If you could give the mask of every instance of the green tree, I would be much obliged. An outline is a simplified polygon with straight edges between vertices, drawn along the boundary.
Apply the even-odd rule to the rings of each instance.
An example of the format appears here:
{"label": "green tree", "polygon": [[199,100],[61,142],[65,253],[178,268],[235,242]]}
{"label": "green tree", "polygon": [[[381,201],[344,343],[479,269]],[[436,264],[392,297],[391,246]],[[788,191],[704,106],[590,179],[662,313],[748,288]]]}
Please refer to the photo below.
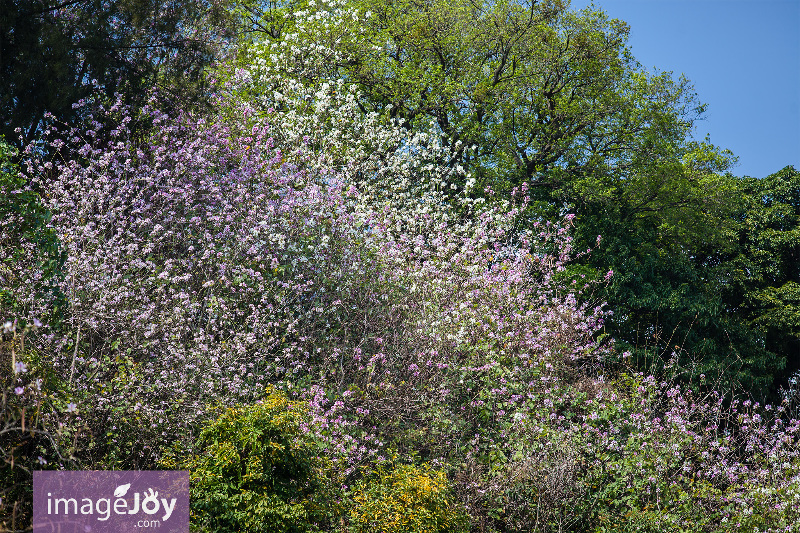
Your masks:
{"label": "green tree", "polygon": [[616,210],[597,212],[588,224],[578,226],[588,241],[588,228],[597,228],[605,243],[589,259],[594,266],[611,265],[616,274],[608,296],[616,305],[612,326],[617,337],[642,363],[656,354],[662,361],[676,356],[680,366],[695,377],[705,373],[709,381],[723,386],[727,390],[744,390],[767,402],[781,399],[777,391],[800,366],[800,174],[791,166],[762,179],[721,177],[714,182],[727,185],[718,191],[724,195],[723,208],[711,213],[707,204],[687,205],[685,219],[667,223],[662,213],[647,213],[632,224]]}
{"label": "green tree", "polygon": [[596,202],[578,210],[577,240],[587,246],[601,234],[603,243],[584,261],[598,271],[611,270],[614,277],[605,294],[615,313],[608,326],[618,343],[619,351],[631,351],[638,367],[657,372],[665,362],[672,361],[690,380],[701,381],[700,375],[706,375],[706,381],[728,391],[757,390],[769,387],[779,367],[772,354],[760,346],[750,327],[737,314],[726,311],[721,296],[717,268],[720,256],[735,251],[737,223],[733,215],[742,204],[741,181],[725,171],[734,162],[730,154],[718,151],[708,143],[694,143],[682,160],[660,168],[661,178],[647,181],[646,186],[634,183],[615,189],[608,201]]}
{"label": "green tree", "polygon": [[0,133],[20,149],[38,137],[48,111],[68,124],[80,118],[80,110],[73,109],[73,104],[81,99],[102,94],[111,99],[115,93],[123,93],[129,103],[141,102],[151,88],[158,87],[164,97],[190,101],[202,94],[204,69],[219,50],[220,38],[224,36],[224,0],[157,1],[153,0],[0,0]]}
{"label": "green tree", "polygon": [[762,179],[746,178],[741,181],[743,203],[734,215],[737,224],[734,235],[735,249],[719,258],[715,274],[725,311],[742,319],[755,334],[759,345],[776,359],[776,365],[783,371],[778,375],[783,380],[800,369],[800,172],[790,166]]}
{"label": "green tree", "polygon": [[[675,164],[688,150],[686,136],[702,109],[686,79],[675,80],[670,74],[649,74],[636,62],[627,46],[628,25],[597,10],[569,11],[566,3],[558,0],[524,3],[513,0],[479,3],[460,0],[436,0],[429,2],[357,0],[363,31],[344,42],[349,60],[342,66],[347,76],[358,82],[367,96],[366,108],[376,111],[386,109],[412,129],[433,119],[444,143],[451,148],[451,164],[464,165],[480,183],[502,188],[526,183],[542,191],[541,195],[557,203],[588,204],[611,195],[617,187],[652,189],[651,180],[659,183],[673,174],[662,171],[666,164]],[[658,198],[640,196],[645,206]]]}
{"label": "green tree", "polygon": [[[587,202],[607,196],[613,188],[632,181],[644,187],[648,180],[661,180],[670,174],[654,172],[666,162],[674,163],[691,150],[685,139],[703,110],[686,79],[675,79],[668,73],[650,74],[637,63],[627,46],[628,26],[598,10],[568,11],[568,3],[558,0],[524,3],[513,0],[477,3],[466,0],[432,0],[427,2],[352,0],[343,6],[330,6],[323,2],[258,2],[243,0],[238,3],[246,33],[255,41],[282,41],[301,16],[305,21],[300,32],[312,44],[325,44],[329,50],[328,69],[296,70],[302,84],[321,84],[334,78],[357,83],[362,92],[360,104],[364,113],[376,112],[401,121],[410,135],[433,124],[442,142],[449,147],[448,164],[464,166],[482,184],[505,188],[525,182],[537,188],[550,200]],[[313,22],[319,14],[337,12],[339,17],[322,16],[316,30]],[[355,23],[359,31],[349,31]]]}

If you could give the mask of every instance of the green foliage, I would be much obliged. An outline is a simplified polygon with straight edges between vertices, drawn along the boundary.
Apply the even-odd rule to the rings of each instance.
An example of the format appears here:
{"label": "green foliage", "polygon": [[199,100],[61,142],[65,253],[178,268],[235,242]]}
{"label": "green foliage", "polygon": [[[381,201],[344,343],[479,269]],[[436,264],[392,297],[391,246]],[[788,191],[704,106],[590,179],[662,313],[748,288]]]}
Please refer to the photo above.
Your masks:
{"label": "green foliage", "polygon": [[256,404],[228,409],[203,428],[197,440],[195,454],[187,460],[169,458],[164,461],[165,466],[189,469],[191,473],[191,504],[193,524],[201,529],[216,532],[294,532],[315,531],[328,516],[320,496],[324,483],[320,469],[323,465],[319,455],[320,448],[309,430],[310,417],[302,403],[289,401],[281,392],[268,390],[264,400]]}
{"label": "green foliage", "polygon": [[[800,253],[800,174],[790,166],[768,177],[736,179],[723,175],[713,179],[717,189],[712,195],[702,192],[709,187],[698,182],[699,189],[687,197],[690,201],[679,210],[673,208],[632,214],[624,212],[625,201],[579,218],[579,240],[586,242],[600,232],[604,243],[587,261],[596,268],[611,268],[616,272],[607,296],[616,314],[608,326],[623,350],[631,350],[638,365],[649,370],[673,359],[692,381],[702,374],[724,391],[745,391],[767,401],[781,401],[777,391],[799,367],[795,356],[800,348],[800,301],[798,297]],[[710,168],[695,151],[693,165]]]}
{"label": "green foliage", "polygon": [[61,274],[64,258],[56,232],[49,224],[51,215],[43,205],[37,192],[29,188],[19,174],[15,161],[17,154],[13,148],[0,139],[0,321],[26,314],[12,294],[12,288],[32,282],[34,292],[42,299],[55,299],[55,315],[47,320],[56,326],[64,306],[64,297],[57,288],[56,281]]}
{"label": "green foliage", "polygon": [[736,247],[728,253],[719,254],[715,275],[725,311],[740,318],[757,336],[759,344],[775,358],[777,368],[782,370],[777,376],[784,378],[800,369],[800,360],[796,357],[800,350],[800,173],[792,167],[788,167],[763,179],[747,178],[742,181],[742,205],[733,215],[737,224],[733,236]]}
{"label": "green foliage", "polygon": [[45,125],[47,112],[52,113],[60,121],[73,124],[82,119],[82,110],[73,108],[73,104],[81,99],[98,97],[97,88],[109,100],[120,92],[128,103],[142,103],[152,88],[158,87],[162,96],[169,100],[195,101],[202,98],[204,86],[203,70],[219,51],[216,44],[225,33],[223,1],[88,0],[0,0],[0,41],[2,48],[0,67],[0,133],[21,148],[39,138]]}
{"label": "green foliage", "polygon": [[[707,143],[700,143],[683,157],[683,166],[672,170],[683,178],[670,180],[667,192],[645,208],[636,207],[638,200],[620,192],[616,201],[579,212],[577,241],[588,244],[601,233],[604,243],[585,261],[599,270],[611,269],[616,274],[606,296],[616,314],[607,326],[623,351],[630,350],[641,369],[658,372],[668,361],[677,362],[691,381],[703,374],[724,391],[754,393],[761,399],[774,396],[780,378],[786,375],[786,362],[791,346],[765,342],[764,328],[740,300],[748,291],[736,281],[769,291],[775,288],[770,280],[757,281],[762,271],[744,263],[760,254],[764,268],[771,259],[770,251],[756,252],[768,242],[755,220],[761,220],[761,196],[776,186],[775,181],[741,180],[723,172],[731,162]],[[787,313],[790,308],[773,300],[772,312]],[[790,234],[786,234],[787,254],[792,254]],[[791,281],[791,273],[782,267],[784,271],[784,283]],[[752,191],[753,183],[760,183],[760,192]]]}
{"label": "green foliage", "polygon": [[350,511],[350,528],[353,533],[369,532],[392,533],[448,533],[465,532],[469,529],[466,515],[453,499],[452,492],[444,472],[434,470],[428,465],[419,466],[407,465],[384,465],[377,466],[375,471],[360,481],[354,489],[352,507]]}

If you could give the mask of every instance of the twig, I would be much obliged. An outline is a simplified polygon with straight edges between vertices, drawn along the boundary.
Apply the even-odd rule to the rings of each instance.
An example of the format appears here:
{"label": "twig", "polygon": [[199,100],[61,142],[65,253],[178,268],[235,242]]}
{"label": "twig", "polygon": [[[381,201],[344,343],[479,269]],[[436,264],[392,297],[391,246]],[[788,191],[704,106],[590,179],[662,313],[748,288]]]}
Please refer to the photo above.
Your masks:
{"label": "twig", "polygon": [[75,347],[73,352],[73,356],[71,364],[69,383],[71,386],[73,378],[75,369],[75,365],[77,354],[80,338],[80,332],[81,328],[80,324],[79,324],[76,336]]}

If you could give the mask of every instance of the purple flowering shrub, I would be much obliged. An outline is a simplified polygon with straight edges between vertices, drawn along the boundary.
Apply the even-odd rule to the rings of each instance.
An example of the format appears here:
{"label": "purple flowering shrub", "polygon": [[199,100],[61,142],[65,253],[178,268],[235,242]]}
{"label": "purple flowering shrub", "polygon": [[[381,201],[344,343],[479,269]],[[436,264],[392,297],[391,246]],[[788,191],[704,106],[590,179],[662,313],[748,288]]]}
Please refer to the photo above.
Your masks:
{"label": "purple flowering shrub", "polygon": [[[123,115],[110,143],[95,145],[91,138],[99,132],[89,131],[77,158],[59,166],[56,179],[46,185],[48,206],[66,255],[62,288],[69,302],[68,318],[62,331],[38,335],[37,342],[50,353],[72,386],[81,391],[99,418],[115,411],[135,413],[137,440],[145,434],[144,444],[128,451],[143,461],[152,460],[155,442],[184,433],[206,403],[226,397],[230,402],[253,399],[267,383],[299,373],[304,367],[302,325],[322,311],[314,304],[324,270],[351,259],[340,238],[329,244],[333,232],[348,233],[345,193],[322,172],[301,171],[286,163],[263,129],[242,133],[186,116],[174,120],[153,110],[150,118],[160,129],[142,143],[126,136],[127,117]],[[32,314],[45,313],[48,302],[28,297]],[[69,142],[84,141],[76,135]]]}
{"label": "purple flowering shrub", "polygon": [[632,510],[639,520],[649,522],[652,529],[697,530],[791,530],[800,520],[800,468],[798,443],[800,420],[785,420],[784,407],[760,406],[749,401],[734,400],[727,406],[724,397],[712,392],[702,397],[671,383],[635,374],[617,380],[619,393],[624,399],[595,395],[593,406],[581,420],[585,439],[583,443],[591,469],[589,479],[603,488],[592,495],[598,502],[607,504],[606,514],[598,517],[617,529],[634,521],[622,518]]}
{"label": "purple flowering shrub", "polygon": [[[566,226],[534,225],[530,232],[509,232],[519,209],[513,206],[503,211],[488,208],[472,223],[446,225],[434,219],[413,221],[420,233],[394,231],[400,224],[396,210],[373,214],[370,223],[370,242],[379,249],[374,261],[375,274],[350,292],[343,283],[323,307],[337,310],[339,321],[332,330],[327,323],[309,340],[317,356],[314,365],[320,377],[309,387],[312,405],[326,418],[354,428],[337,443],[342,453],[354,453],[342,472],[353,472],[360,460],[382,454],[378,441],[405,454],[419,453],[430,459],[464,457],[464,438],[511,420],[524,399],[524,385],[539,373],[543,362],[578,364],[587,359],[599,361],[610,349],[595,338],[606,312],[600,307],[580,303],[574,294],[555,284],[553,275],[570,256],[570,239]],[[346,442],[359,432],[364,438],[347,448]],[[561,251],[555,258],[543,251],[550,246]]]}
{"label": "purple flowering shrub", "polygon": [[506,457],[499,468],[475,472],[469,479],[481,497],[471,504],[496,511],[487,513],[513,531],[581,530],[585,531],[794,531],[800,517],[800,466],[798,444],[800,421],[787,421],[782,409],[736,401],[728,404],[714,392],[701,397],[674,384],[639,374],[622,374],[615,381],[588,377],[565,379],[553,375],[531,390],[528,415],[509,428],[503,441],[488,444]]}
{"label": "purple flowering shrub", "polygon": [[[526,234],[508,232],[516,210],[487,209],[474,220],[446,224],[441,216],[411,212],[417,220],[403,220],[408,214],[360,203],[358,191],[339,182],[333,172],[284,162],[302,160],[306,147],[274,147],[267,126],[242,131],[229,123],[213,123],[188,116],[171,118],[153,109],[145,110],[157,129],[146,139],[135,139],[127,129],[132,119],[114,105],[105,114],[118,117],[114,131],[102,131],[109,118],[93,123],[92,129],[51,141],[58,149],[71,142],[78,157],[59,164],[30,160],[26,174],[46,192],[44,201],[66,257],[59,287],[69,303],[61,328],[44,327],[32,340],[86,404],[85,412],[110,438],[111,448],[125,449],[116,420],[138,421],[127,432],[140,441],[119,464],[143,465],[157,457],[156,442],[185,433],[207,402],[252,400],[267,383],[283,383],[317,396],[323,389],[333,412],[346,403],[350,413],[365,420],[389,409],[395,421],[416,416],[420,406],[472,391],[455,390],[468,378],[516,361],[519,373],[540,357],[571,357],[595,351],[593,336],[603,312],[580,305],[571,293],[560,294],[550,277],[570,255],[567,230],[546,224]],[[11,290],[30,316],[45,316],[53,303],[22,284]],[[537,241],[563,248],[560,258],[543,254]],[[528,275],[534,270],[543,281],[533,283]]]}

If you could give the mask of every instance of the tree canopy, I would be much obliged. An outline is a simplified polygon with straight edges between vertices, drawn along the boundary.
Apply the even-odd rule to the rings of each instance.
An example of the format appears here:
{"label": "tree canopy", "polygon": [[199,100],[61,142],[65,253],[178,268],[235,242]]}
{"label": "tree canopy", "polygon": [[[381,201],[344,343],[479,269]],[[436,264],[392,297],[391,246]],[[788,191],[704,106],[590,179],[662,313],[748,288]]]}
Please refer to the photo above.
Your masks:
{"label": "tree canopy", "polygon": [[69,123],[77,119],[80,112],[72,106],[82,99],[103,95],[110,100],[117,93],[123,94],[129,103],[143,102],[157,86],[166,98],[193,100],[201,96],[204,70],[216,56],[225,33],[223,3],[215,0],[170,0],[166,2],[151,0],[1,0],[0,5],[0,87],[0,134],[21,149],[39,136],[48,112]]}

